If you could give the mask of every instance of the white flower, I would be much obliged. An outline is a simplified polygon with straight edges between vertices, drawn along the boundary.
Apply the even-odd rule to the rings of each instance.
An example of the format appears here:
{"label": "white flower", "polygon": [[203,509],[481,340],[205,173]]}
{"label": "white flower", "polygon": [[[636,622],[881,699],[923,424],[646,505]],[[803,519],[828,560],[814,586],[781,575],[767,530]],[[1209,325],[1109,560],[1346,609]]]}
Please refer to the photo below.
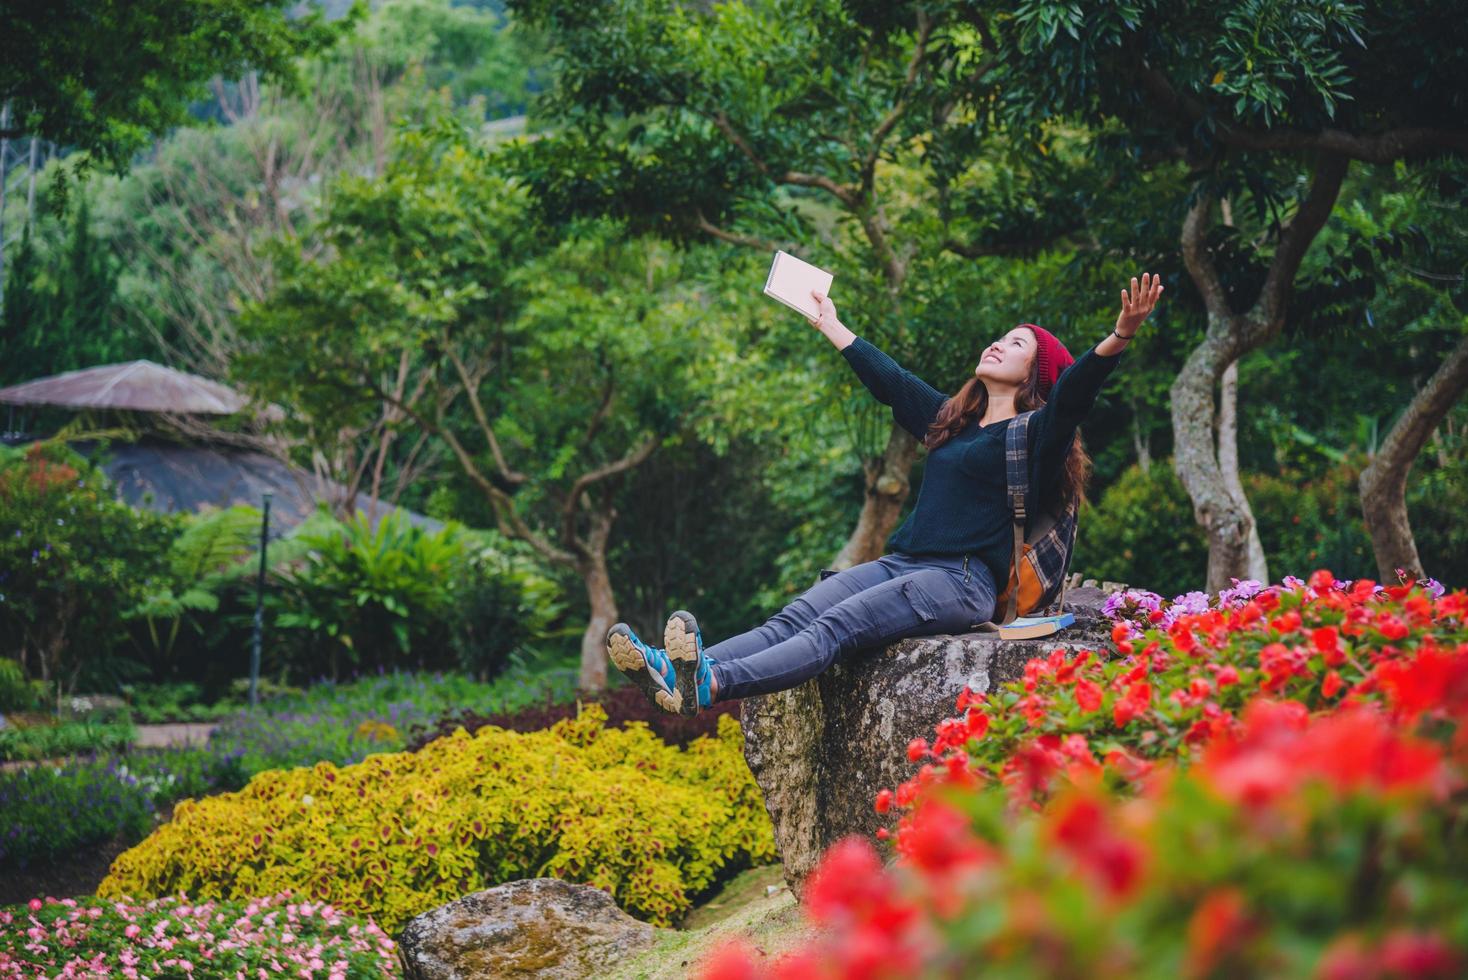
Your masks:
{"label": "white flower", "polygon": [[304,794],[301,799],[301,802],[308,807],[314,804],[314,797],[310,794]]}

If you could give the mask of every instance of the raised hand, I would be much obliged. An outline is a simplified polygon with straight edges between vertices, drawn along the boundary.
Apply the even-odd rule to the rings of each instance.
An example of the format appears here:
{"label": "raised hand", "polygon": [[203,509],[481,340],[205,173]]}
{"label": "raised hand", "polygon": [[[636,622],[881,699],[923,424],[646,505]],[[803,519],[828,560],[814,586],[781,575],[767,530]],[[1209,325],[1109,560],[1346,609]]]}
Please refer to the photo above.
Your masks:
{"label": "raised hand", "polygon": [[840,322],[834,305],[827,295],[816,290],[812,290],[811,295],[820,307],[820,312],[817,318],[806,317],[809,323],[818,329],[825,325],[833,325]]}
{"label": "raised hand", "polygon": [[1137,277],[1132,277],[1130,294],[1127,289],[1121,289],[1121,311],[1117,320],[1115,329],[1116,333],[1124,338],[1129,338],[1136,333],[1142,323],[1150,314],[1154,308],[1163,289],[1159,277],[1154,277],[1148,273],[1144,273],[1139,284]]}

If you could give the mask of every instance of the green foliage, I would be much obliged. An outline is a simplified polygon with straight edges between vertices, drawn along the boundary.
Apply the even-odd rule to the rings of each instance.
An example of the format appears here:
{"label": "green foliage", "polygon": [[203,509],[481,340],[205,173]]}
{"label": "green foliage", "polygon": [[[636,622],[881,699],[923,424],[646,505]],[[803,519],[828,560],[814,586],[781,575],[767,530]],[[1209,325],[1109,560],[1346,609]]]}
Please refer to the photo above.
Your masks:
{"label": "green foliage", "polygon": [[176,519],[132,508],[114,499],[103,473],[60,442],[37,442],[22,451],[0,447],[0,528],[0,617],[0,640],[31,674],[64,683],[69,690],[86,664],[102,662],[122,642],[122,619],[164,573],[164,558],[178,523]]}
{"label": "green foliage", "polygon": [[334,679],[344,665],[359,669],[399,663],[412,654],[421,666],[439,661],[449,644],[449,631],[459,590],[468,578],[468,553],[462,529],[453,524],[436,533],[414,527],[397,511],[380,516],[374,529],[366,514],[360,512],[329,530],[297,534],[299,544],[309,550],[297,565],[273,569],[273,585],[267,598],[275,628],[293,632],[297,643],[318,656],[324,652]]}
{"label": "green foliage", "polygon": [[1129,467],[1093,504],[1087,504],[1079,515],[1077,540],[1070,568],[1088,578],[1124,582],[1136,587],[1171,595],[1201,587],[1206,576],[1207,558],[1206,541],[1195,523],[1186,493],[1167,460],[1158,460],[1144,473],[1139,466]]}
{"label": "green foliage", "polygon": [[[1145,475],[1136,465],[1125,471],[1094,505],[1083,509],[1072,569],[1086,577],[1123,582],[1168,596],[1202,588],[1206,576],[1207,542],[1193,518],[1191,505],[1167,458],[1155,462]],[[1361,518],[1358,489],[1359,463],[1349,462],[1314,475],[1290,469],[1278,476],[1246,472],[1241,479],[1259,528],[1271,579],[1292,575],[1305,577],[1318,567],[1338,568],[1343,577],[1374,577],[1374,561]]]}
{"label": "green foliage", "polygon": [[237,712],[244,707],[244,702],[232,697],[209,703],[205,700],[202,686],[194,682],[144,683],[122,685],[122,694],[126,698],[129,712],[136,721],[143,724],[152,724],[183,721],[206,721],[217,720]]}
{"label": "green foliage", "polygon": [[126,843],[140,840],[155,826],[154,784],[121,776],[117,759],[86,759],[55,766],[42,763],[0,773],[0,812],[6,829],[0,837],[0,867],[26,867],[74,854],[80,848],[121,837]]}
{"label": "green foliage", "polygon": [[122,750],[131,744],[137,733],[131,722],[98,722],[87,720],[21,728],[10,726],[0,729],[0,760],[37,760],[89,752]]}
{"label": "green foliage", "polygon": [[8,7],[0,59],[0,102],[11,102],[11,135],[28,134],[85,151],[121,173],[136,153],[172,127],[188,121],[189,102],[203,95],[206,82],[217,74],[233,79],[254,68],[271,77],[292,78],[295,57],[327,47],[366,10],[361,3],[338,25],[327,25],[321,9],[292,10],[287,0],[145,0],[101,7],[83,0],[64,0],[54,3]]}
{"label": "green foliage", "polygon": [[512,656],[520,651],[531,650],[554,632],[566,609],[562,584],[544,574],[538,562],[495,533],[471,534],[471,538],[477,538],[483,543],[471,547],[463,580],[459,584],[453,604],[451,641],[458,668],[486,682],[510,665]]}
{"label": "green foliage", "polygon": [[34,709],[42,703],[45,695],[44,685],[40,682],[27,679],[24,671],[17,661],[0,656],[0,712],[25,711]]}
{"label": "green foliage", "polygon": [[774,856],[773,832],[756,784],[742,755],[742,736],[733,717],[720,718],[718,738],[698,738],[684,751],[668,747],[641,724],[610,730],[600,705],[587,705],[579,716],[540,732],[521,734],[487,726],[471,738],[462,729],[413,753],[379,753],[345,769],[329,764],[260,773],[242,791],[179,804],[171,821],[117,860],[97,893],[105,897],[161,895],[183,890],[195,898],[226,898],[291,888],[355,914],[369,914],[394,933],[410,917],[474,890],[512,879],[548,875],[605,887],[625,910],[656,924],[669,925],[717,875]]}
{"label": "green foliage", "polygon": [[237,576],[255,545],[261,521],[261,511],[249,505],[237,505],[223,510],[214,509],[185,518],[183,530],[171,543],[166,557],[168,578],[124,615],[124,619],[144,621],[154,655],[154,671],[160,674],[171,673],[175,665],[174,650],[182,624],[187,620],[200,632],[200,624],[190,616],[194,613],[212,613],[219,609],[218,590],[224,583]]}
{"label": "green foliage", "polygon": [[4,307],[0,314],[0,334],[5,355],[0,361],[0,384],[11,384],[65,371],[144,357],[151,347],[119,327],[117,320],[117,283],[119,262],[95,227],[88,194],[82,193],[68,220],[64,235],[51,252],[42,253],[27,223],[7,272]]}

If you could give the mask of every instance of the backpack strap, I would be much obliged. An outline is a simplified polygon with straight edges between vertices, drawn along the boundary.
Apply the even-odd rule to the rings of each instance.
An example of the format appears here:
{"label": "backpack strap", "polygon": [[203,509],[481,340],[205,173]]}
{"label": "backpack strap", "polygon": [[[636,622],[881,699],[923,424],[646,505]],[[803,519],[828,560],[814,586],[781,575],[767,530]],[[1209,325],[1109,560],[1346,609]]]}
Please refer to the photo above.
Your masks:
{"label": "backpack strap", "polygon": [[1011,510],[1014,542],[1007,608],[1000,625],[1011,623],[1017,617],[1017,597],[1019,589],[1019,570],[1022,559],[1026,519],[1025,501],[1029,486],[1028,477],[1027,426],[1034,409],[1016,415],[1011,421],[1006,433],[1006,476],[1009,505]]}

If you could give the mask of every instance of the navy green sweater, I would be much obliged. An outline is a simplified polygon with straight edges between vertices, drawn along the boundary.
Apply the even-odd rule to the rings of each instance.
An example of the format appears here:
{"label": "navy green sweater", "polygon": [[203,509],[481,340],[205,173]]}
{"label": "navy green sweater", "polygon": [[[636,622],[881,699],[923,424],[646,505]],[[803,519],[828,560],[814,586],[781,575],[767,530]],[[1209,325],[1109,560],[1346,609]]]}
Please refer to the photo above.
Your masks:
{"label": "navy green sweater", "polygon": [[[1007,578],[1013,549],[1012,521],[1006,500],[1005,442],[1009,419],[982,426],[974,419],[942,446],[928,454],[917,500],[904,523],[888,538],[887,549],[914,555],[973,555],[983,562],[1001,590]],[[1037,513],[1040,488],[1056,487],[1076,431],[1121,355],[1100,355],[1093,346],[1058,376],[1046,404],[1031,417],[1027,432],[1030,482],[1025,512]],[[868,390],[881,402],[892,407],[894,419],[921,442],[947,396],[902,367],[880,349],[859,336],[841,352]]]}

